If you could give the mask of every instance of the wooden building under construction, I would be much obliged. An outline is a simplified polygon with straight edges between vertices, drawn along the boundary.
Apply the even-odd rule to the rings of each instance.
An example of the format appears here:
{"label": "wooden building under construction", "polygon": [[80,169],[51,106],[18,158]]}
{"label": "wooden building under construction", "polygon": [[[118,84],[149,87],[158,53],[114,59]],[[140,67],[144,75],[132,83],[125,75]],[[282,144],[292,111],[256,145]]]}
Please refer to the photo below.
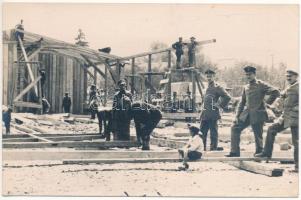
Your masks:
{"label": "wooden building under construction", "polygon": [[[83,113],[84,109],[84,105],[87,98],[87,90],[88,86],[87,77],[90,76],[95,80],[99,72],[103,77],[107,77],[107,70],[101,70],[96,63],[103,64],[107,67],[111,60],[115,60],[119,57],[105,53],[68,43],[60,41],[40,35],[23,31],[24,30],[18,30],[22,35],[22,39],[17,37],[15,29],[3,32],[3,89],[2,104],[13,106],[16,111],[25,112],[33,108],[40,108],[41,104],[33,102],[35,96],[41,97],[41,86],[36,79],[39,78],[39,69],[45,70],[46,77],[45,81],[43,94],[51,105],[50,112],[55,113],[63,112],[62,102],[65,92],[68,92],[72,102],[71,113]],[[90,66],[95,72],[91,74]],[[16,99],[20,95],[21,97]]]}

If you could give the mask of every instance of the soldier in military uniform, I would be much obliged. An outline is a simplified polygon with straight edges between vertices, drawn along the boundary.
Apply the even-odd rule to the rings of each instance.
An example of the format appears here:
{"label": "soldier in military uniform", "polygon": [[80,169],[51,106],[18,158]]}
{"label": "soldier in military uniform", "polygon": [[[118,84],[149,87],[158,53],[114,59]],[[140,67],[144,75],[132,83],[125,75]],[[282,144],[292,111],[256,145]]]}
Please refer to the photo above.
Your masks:
{"label": "soldier in military uniform", "polygon": [[70,113],[71,102],[71,98],[69,97],[69,93],[67,92],[65,92],[65,97],[63,99],[62,106],[64,110],[65,113]]}
{"label": "soldier in military uniform", "polygon": [[279,100],[283,101],[283,114],[278,118],[277,122],[268,127],[267,135],[263,152],[255,155],[255,157],[272,157],[273,146],[277,133],[278,133],[290,127],[292,135],[292,142],[294,146],[295,171],[298,172],[298,138],[299,133],[298,129],[299,125],[298,126],[299,106],[298,108],[299,102],[299,84],[297,79],[298,77],[298,73],[292,70],[288,70],[286,75],[289,85],[282,93]]}
{"label": "soldier in military uniform", "polygon": [[195,55],[196,47],[198,43],[195,41],[195,37],[191,37],[190,39],[190,43],[187,44],[188,50],[189,66],[190,67],[194,67],[195,63]]}
{"label": "soldier in military uniform", "polygon": [[[96,98],[97,93],[97,89],[95,84],[93,84],[90,86],[89,95],[89,105],[91,105],[91,104],[94,99],[95,98]],[[96,112],[95,108],[92,107],[92,109],[90,106],[89,110],[90,108],[91,115],[91,119],[95,119]]]}
{"label": "soldier in military uniform", "polygon": [[[240,157],[240,136],[242,131],[250,125],[251,125],[254,133],[256,148],[255,154],[262,152],[263,148],[263,140],[262,135],[264,122],[268,119],[268,115],[266,109],[266,104],[272,104],[276,98],[280,96],[280,92],[275,88],[260,80],[256,79],[256,68],[252,66],[248,66],[244,68],[246,77],[249,83],[244,87],[243,93],[237,109],[236,117],[234,121],[234,124],[231,128],[231,152],[227,157]],[[265,101],[264,98],[269,94],[269,98]]]}
{"label": "soldier in military uniform", "polygon": [[181,57],[183,54],[183,49],[184,43],[182,41],[182,37],[179,37],[179,41],[174,43],[173,45],[172,43],[172,48],[176,50],[176,58],[177,56],[176,63],[176,68],[179,69],[180,67],[181,61]]}
{"label": "soldier in military uniform", "polygon": [[206,90],[203,106],[202,112],[200,118],[201,126],[200,124],[200,129],[203,134],[204,148],[204,150],[206,150],[206,146],[207,136],[208,131],[210,128],[210,138],[211,142],[210,146],[210,150],[218,150],[218,128],[217,121],[222,118],[221,117],[219,110],[222,109],[227,106],[231,98],[229,94],[226,92],[224,88],[217,84],[214,80],[215,72],[209,69],[205,71],[208,83],[208,87]]}
{"label": "soldier in military uniform", "polygon": [[150,138],[150,136],[153,130],[162,118],[162,115],[159,109],[152,105],[147,103],[141,102],[134,102],[132,105],[131,111],[131,115],[134,120],[135,124],[137,139],[140,144],[142,144],[142,150],[150,150],[149,144]]}
{"label": "soldier in military uniform", "polygon": [[112,111],[113,119],[113,128],[114,140],[130,140],[130,123],[131,119],[130,112],[132,100],[132,94],[128,91],[126,89],[126,84],[125,80],[122,80],[118,81],[119,90],[114,96]]}

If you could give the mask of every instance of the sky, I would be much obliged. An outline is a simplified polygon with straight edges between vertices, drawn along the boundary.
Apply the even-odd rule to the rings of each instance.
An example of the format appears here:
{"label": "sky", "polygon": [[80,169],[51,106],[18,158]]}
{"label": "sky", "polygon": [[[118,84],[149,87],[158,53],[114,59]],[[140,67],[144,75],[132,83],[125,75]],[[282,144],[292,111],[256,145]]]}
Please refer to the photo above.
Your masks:
{"label": "sky", "polygon": [[3,3],[3,30],[14,28],[23,18],[25,30],[57,39],[73,43],[79,28],[83,30],[91,48],[96,49],[111,46],[113,55],[126,56],[148,51],[152,43],[158,41],[170,45],[181,36],[187,41],[192,35],[199,41],[216,38],[217,43],[204,45],[201,52],[219,67],[226,67],[240,61],[248,61],[270,67],[273,61],[274,66],[282,62],[287,64],[290,68],[299,69],[299,5],[253,5],[223,4],[217,5],[199,4],[100,4],[34,3]]}

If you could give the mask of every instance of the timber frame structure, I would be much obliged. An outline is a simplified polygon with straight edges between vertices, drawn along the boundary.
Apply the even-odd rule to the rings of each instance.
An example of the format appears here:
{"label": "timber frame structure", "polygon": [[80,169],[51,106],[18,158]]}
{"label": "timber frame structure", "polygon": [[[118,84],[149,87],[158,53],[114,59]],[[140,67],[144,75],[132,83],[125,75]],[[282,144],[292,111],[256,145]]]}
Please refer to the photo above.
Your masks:
{"label": "timber frame structure", "polygon": [[[155,89],[152,85],[152,76],[157,75],[162,75],[163,79],[167,83],[164,92],[165,95],[164,100],[171,103],[171,88],[172,76],[177,73],[186,73],[190,74],[192,85],[192,97],[193,107],[195,111],[196,87],[197,85],[200,94],[203,94],[202,89],[204,87],[199,77],[200,74],[195,67],[180,69],[181,70],[172,69],[171,63],[173,49],[171,48],[142,53],[126,57],[121,57],[84,47],[18,29],[12,29],[3,33],[4,39],[3,43],[4,47],[4,61],[3,98],[3,104],[10,105],[14,107],[33,108],[42,109],[41,100],[41,77],[38,70],[43,69],[46,73],[45,95],[43,94],[50,103],[52,113],[62,112],[62,108],[61,104],[64,92],[72,93],[71,97],[73,105],[71,113],[80,114],[84,112],[84,103],[87,98],[87,76],[89,75],[93,80],[96,85],[98,74],[104,79],[104,99],[105,105],[108,101],[108,78],[111,77],[115,86],[120,78],[126,77],[122,70],[127,62],[131,61],[131,74],[127,76],[130,77],[129,85],[133,94],[135,90],[135,77],[140,77],[142,81],[141,88],[142,94],[149,90],[154,93]],[[152,54],[167,54],[167,64],[168,72],[152,72]],[[135,59],[148,56],[147,72],[138,74],[135,70]],[[197,42],[201,45],[216,42],[216,39]],[[24,34],[24,38],[21,39],[15,32]],[[21,109],[13,109],[16,111],[24,111]],[[31,100],[33,95],[36,101]],[[90,72],[92,67],[94,73]],[[141,94],[142,99],[145,97]]]}

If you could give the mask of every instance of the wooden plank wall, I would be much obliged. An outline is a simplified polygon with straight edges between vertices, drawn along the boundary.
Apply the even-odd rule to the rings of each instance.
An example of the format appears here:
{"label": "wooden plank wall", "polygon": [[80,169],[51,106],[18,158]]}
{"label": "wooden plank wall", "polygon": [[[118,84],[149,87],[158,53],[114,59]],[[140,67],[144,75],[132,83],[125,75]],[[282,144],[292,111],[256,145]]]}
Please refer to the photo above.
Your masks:
{"label": "wooden plank wall", "polygon": [[[44,93],[51,106],[51,113],[58,113],[63,112],[62,106],[62,102],[65,92],[69,92],[72,101],[71,112],[77,114],[82,114],[85,100],[87,95],[87,73],[81,68],[80,63],[73,59],[73,58],[57,54],[39,53],[32,61],[40,61],[46,72],[45,91]],[[18,79],[18,70],[22,73],[27,70],[20,70],[20,66],[19,66],[13,62],[17,60],[17,50],[17,43],[9,41],[7,42],[3,42],[3,80],[2,78],[3,91],[2,100],[4,105],[9,105],[10,101],[21,91],[17,91]],[[39,74],[38,70],[36,66],[32,66],[35,79]],[[25,95],[24,100],[30,100],[30,95]],[[26,71],[24,75],[28,81],[30,80]],[[26,83],[21,89],[26,87]]]}

